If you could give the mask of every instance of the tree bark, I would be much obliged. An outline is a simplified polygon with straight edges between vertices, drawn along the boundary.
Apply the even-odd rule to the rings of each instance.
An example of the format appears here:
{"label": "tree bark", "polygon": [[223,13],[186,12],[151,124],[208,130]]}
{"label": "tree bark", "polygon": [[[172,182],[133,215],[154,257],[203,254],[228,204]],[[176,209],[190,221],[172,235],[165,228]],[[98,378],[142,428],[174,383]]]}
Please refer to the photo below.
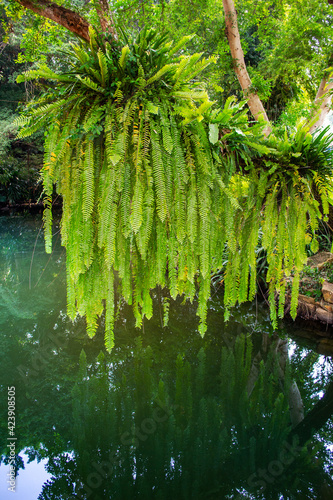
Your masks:
{"label": "tree bark", "polygon": [[244,95],[248,100],[249,108],[256,121],[261,115],[267,123],[264,133],[267,137],[271,133],[271,129],[268,117],[263,105],[258,95],[251,90],[252,83],[245,64],[244,55],[241,45],[236,12],[233,0],[223,0],[223,5],[225,16],[226,30],[226,34],[229,44],[231,53],[234,63],[234,67],[236,75],[243,91]]}
{"label": "tree bark", "polygon": [[89,31],[89,22],[86,20],[77,13],[69,9],[48,0],[15,0],[24,7],[36,13],[61,25],[88,42],[90,40]]}
{"label": "tree bark", "polygon": [[331,106],[333,85],[333,73],[324,76],[320,84],[314,103],[316,109],[311,118],[311,119],[315,119],[316,116],[318,118],[308,131],[312,134],[319,128],[323,125],[325,119],[330,110]]}
{"label": "tree bark", "polygon": [[110,12],[109,7],[107,0],[99,0],[99,4],[98,2],[99,7],[96,7],[97,14],[98,14],[101,27],[103,33],[110,33],[115,40],[118,40],[118,36],[115,27],[115,25],[112,13]]}

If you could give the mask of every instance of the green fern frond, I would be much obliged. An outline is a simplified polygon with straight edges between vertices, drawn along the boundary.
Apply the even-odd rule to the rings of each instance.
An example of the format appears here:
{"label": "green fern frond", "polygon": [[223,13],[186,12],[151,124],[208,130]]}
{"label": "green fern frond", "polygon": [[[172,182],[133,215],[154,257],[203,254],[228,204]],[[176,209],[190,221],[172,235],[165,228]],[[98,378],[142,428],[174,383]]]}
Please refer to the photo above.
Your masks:
{"label": "green fern frond", "polygon": [[129,46],[127,45],[122,48],[121,55],[118,62],[119,66],[122,70],[124,70],[128,56],[130,52]]}
{"label": "green fern frond", "polygon": [[107,60],[105,55],[100,48],[97,53],[99,64],[101,79],[101,84],[103,88],[105,88],[109,82],[109,74],[107,64]]}
{"label": "green fern frond", "polygon": [[92,139],[88,137],[85,149],[84,167],[83,174],[83,208],[82,206],[84,220],[87,221],[91,215],[94,205],[94,147],[94,143]]}
{"label": "green fern frond", "polygon": [[82,77],[78,74],[77,73],[76,77],[79,82],[86,87],[95,91],[96,92],[104,94],[105,93],[105,89],[104,89],[91,80],[88,76],[84,77]]}
{"label": "green fern frond", "polygon": [[147,80],[147,85],[151,85],[154,82],[158,80],[167,73],[172,73],[174,69],[175,65],[171,63],[172,64],[167,64],[156,72],[155,75],[154,75]]}
{"label": "green fern frond", "polygon": [[152,155],[152,159],[153,173],[154,183],[156,187],[156,207],[157,213],[162,223],[164,221],[167,215],[166,188],[166,184],[164,168],[163,156],[162,151],[160,145],[160,128],[158,124],[151,119],[151,131]]}

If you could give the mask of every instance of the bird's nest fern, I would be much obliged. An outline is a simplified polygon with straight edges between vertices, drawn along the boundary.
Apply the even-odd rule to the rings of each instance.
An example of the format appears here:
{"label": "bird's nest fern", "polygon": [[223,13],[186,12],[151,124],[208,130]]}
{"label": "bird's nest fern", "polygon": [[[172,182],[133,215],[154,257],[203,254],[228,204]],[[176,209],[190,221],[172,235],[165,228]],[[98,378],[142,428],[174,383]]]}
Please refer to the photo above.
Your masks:
{"label": "bird's nest fern", "polygon": [[[311,231],[315,231],[316,211],[308,188],[300,197],[298,188],[287,183],[282,195],[276,195],[281,186],[272,156],[279,165],[279,148],[274,143],[262,144],[262,126],[249,127],[244,104],[229,99],[222,110],[214,110],[203,84],[195,79],[215,58],[204,59],[201,54],[185,55],[180,53],[190,37],[185,37],[175,46],[153,31],[143,31],[136,41],[117,44],[102,43],[91,29],[89,45],[72,45],[70,71],[59,74],[44,66],[23,75],[21,79],[38,79],[49,82],[46,91],[19,120],[21,138],[46,126],[45,157],[42,171],[46,208],[44,214],[47,251],[51,251],[52,231],[52,194],[54,184],[64,200],[61,226],[62,242],[67,251],[67,291],[69,316],[86,315],[89,336],[95,334],[98,317],[105,307],[105,339],[108,350],[112,349],[115,308],[115,289],[132,306],[138,327],[144,318],[153,316],[151,290],[157,286],[168,287],[172,298],[183,294],[192,301],[198,288],[198,311],[201,334],[205,331],[211,274],[221,268],[226,248],[229,261],[225,275],[225,302],[227,310],[238,301],[252,299],[256,291],[256,247],[261,223],[264,229],[264,245],[269,255],[269,275],[272,318],[276,320],[274,292],[283,289],[283,275],[295,271],[294,295],[297,299],[297,273],[304,262],[305,240],[309,227],[307,216],[311,213]],[[243,165],[242,173],[247,183],[247,197],[240,193],[240,183],[235,181],[240,174],[239,165]],[[281,298],[279,312],[282,316],[283,302]]]}

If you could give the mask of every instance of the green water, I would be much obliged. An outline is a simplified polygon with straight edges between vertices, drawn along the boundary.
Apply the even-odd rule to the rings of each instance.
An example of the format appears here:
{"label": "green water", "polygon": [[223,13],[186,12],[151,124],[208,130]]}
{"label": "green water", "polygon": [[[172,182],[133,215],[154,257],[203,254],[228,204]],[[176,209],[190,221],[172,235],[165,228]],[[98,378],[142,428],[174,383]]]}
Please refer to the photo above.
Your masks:
{"label": "green water", "polygon": [[[65,253],[60,244],[59,227],[54,227],[54,250],[51,256],[45,254],[40,219],[25,217],[0,218],[0,329],[0,380],[1,384],[0,427],[1,458],[0,475],[0,500],[105,499],[327,499],[333,499],[332,416],[333,408],[332,381],[333,365],[331,356],[317,354],[318,342],[300,338],[307,327],[282,322],[276,335],[272,333],[266,306],[259,302],[236,308],[229,324],[224,324],[221,291],[215,290],[209,305],[208,330],[203,340],[197,332],[196,305],[171,303],[168,327],[163,329],[159,293],[155,293],[154,318],[137,331],[129,308],[121,303],[116,328],[116,346],[111,354],[105,353],[103,337],[103,319],[95,337],[90,339],[86,336],[84,319],[78,317],[73,324],[66,315],[65,276]],[[296,381],[304,407],[304,421],[296,427],[292,427],[289,400],[290,386]],[[12,457],[7,443],[15,443],[16,491],[9,491],[8,473]],[[15,427],[8,428],[8,387],[15,387]],[[327,351],[329,344],[321,341],[320,352]]]}

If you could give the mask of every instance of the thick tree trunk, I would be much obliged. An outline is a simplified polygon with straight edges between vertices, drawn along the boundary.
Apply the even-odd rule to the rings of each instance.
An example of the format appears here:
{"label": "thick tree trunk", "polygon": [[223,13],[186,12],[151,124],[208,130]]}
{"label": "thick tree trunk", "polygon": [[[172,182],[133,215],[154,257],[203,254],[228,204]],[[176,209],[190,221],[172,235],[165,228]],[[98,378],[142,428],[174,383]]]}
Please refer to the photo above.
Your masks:
{"label": "thick tree trunk", "polygon": [[323,398],[320,399],[302,421],[292,429],[289,437],[292,438],[297,435],[300,445],[304,445],[327,421],[331,417],[333,413],[333,382],[331,382],[327,388]]}
{"label": "thick tree trunk", "polygon": [[314,119],[317,115],[317,119],[311,127],[309,131],[312,134],[319,128],[323,125],[325,119],[330,110],[331,106],[333,85],[333,74],[326,74],[322,80],[319,87],[314,103],[316,109],[311,119]]}
{"label": "thick tree trunk", "polygon": [[238,29],[237,16],[233,0],[223,0],[223,5],[225,16],[226,30],[226,34],[229,44],[232,57],[234,61],[234,66],[235,72],[245,96],[248,100],[248,105],[251,112],[255,119],[258,120],[259,116],[262,116],[267,123],[265,130],[265,135],[267,136],[271,133],[271,129],[268,117],[261,101],[257,94],[251,90],[252,83],[245,64],[244,55],[241,45],[239,31]]}
{"label": "thick tree trunk", "polygon": [[77,35],[88,42],[90,40],[89,31],[89,23],[82,17],[74,11],[58,5],[48,0],[15,0],[24,7],[36,13],[61,25]]}
{"label": "thick tree trunk", "polygon": [[[282,389],[284,386],[284,382],[288,358],[288,341],[285,339],[277,339],[275,347],[273,343],[275,339],[272,337],[269,338],[263,333],[262,342],[262,347],[256,355],[253,360],[247,383],[247,393],[249,398],[260,375],[260,364],[261,360],[266,358],[269,351],[273,346],[275,353],[279,360],[279,376],[281,387]],[[304,407],[300,392],[298,388],[297,384],[294,380],[290,387],[288,397],[289,401],[290,417],[293,428],[302,421],[304,417]]]}
{"label": "thick tree trunk", "polygon": [[[298,387],[296,381],[293,381],[289,389],[288,400],[289,398],[289,408],[291,423],[293,427],[300,423],[304,418],[304,407],[300,392]],[[288,339],[278,339],[275,350],[277,355],[279,355],[279,376],[281,385],[283,388],[288,358]]]}

